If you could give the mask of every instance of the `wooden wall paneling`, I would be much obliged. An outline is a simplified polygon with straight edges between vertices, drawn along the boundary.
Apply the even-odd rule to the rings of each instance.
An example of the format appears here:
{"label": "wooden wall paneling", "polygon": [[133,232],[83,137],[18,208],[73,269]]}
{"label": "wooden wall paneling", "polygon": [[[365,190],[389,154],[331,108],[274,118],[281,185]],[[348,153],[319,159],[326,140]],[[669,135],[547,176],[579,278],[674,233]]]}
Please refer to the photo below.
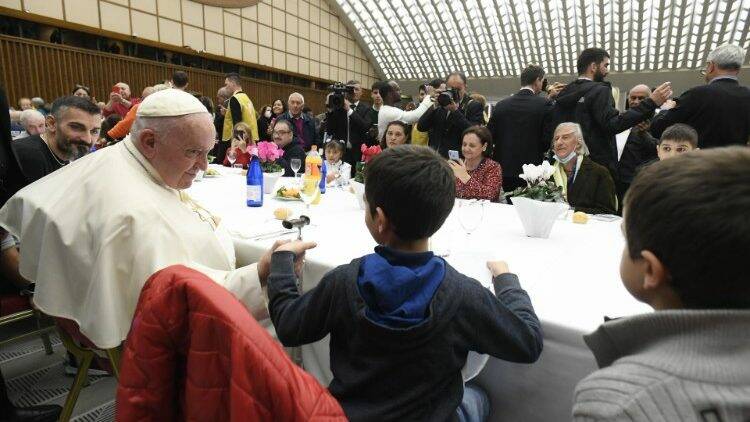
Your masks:
{"label": "wooden wall paneling", "polygon": [[[145,86],[161,82],[170,77],[174,70],[184,70],[189,74],[191,91],[198,91],[214,100],[216,91],[225,83],[223,73],[180,66],[49,43],[0,35],[0,57],[2,61],[2,79],[11,102],[15,107],[19,98],[23,96],[40,96],[49,102],[60,96],[69,95],[74,85],[78,83],[88,86],[97,100],[107,102],[112,85],[120,80],[129,83],[133,96],[139,96]],[[258,109],[276,98],[286,99],[291,92],[298,91],[304,95],[307,103],[317,112],[323,111],[326,92],[309,88],[243,77],[243,86]]]}

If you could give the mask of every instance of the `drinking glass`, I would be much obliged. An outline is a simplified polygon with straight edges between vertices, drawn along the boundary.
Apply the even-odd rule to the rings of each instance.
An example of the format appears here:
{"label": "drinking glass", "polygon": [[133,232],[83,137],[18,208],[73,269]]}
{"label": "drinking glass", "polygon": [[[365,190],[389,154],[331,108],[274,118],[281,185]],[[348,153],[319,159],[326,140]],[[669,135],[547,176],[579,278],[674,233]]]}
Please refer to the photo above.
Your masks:
{"label": "drinking glass", "polygon": [[230,164],[230,167],[234,167],[234,163],[235,163],[237,158],[237,154],[234,148],[230,148],[226,155],[227,159]]}
{"label": "drinking glass", "polygon": [[290,164],[291,168],[293,171],[295,175],[295,179],[297,178],[297,174],[300,169],[302,164],[301,159],[297,158],[293,158],[295,159],[291,159]]}
{"label": "drinking glass", "polygon": [[299,185],[299,191],[300,197],[305,205],[309,217],[310,206],[317,196],[319,191],[319,184],[317,179],[311,179],[305,180],[304,177]]}
{"label": "drinking glass", "polygon": [[484,202],[476,200],[463,200],[459,202],[459,221],[467,236],[467,238],[478,228],[482,221],[484,209]]}

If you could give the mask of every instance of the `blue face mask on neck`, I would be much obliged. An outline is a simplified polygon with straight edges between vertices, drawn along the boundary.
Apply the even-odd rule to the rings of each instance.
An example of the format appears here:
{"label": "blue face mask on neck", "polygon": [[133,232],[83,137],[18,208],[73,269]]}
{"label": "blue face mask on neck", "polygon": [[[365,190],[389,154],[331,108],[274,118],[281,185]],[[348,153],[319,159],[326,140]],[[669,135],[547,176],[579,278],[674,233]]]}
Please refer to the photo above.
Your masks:
{"label": "blue face mask on neck", "polygon": [[562,164],[566,164],[572,160],[577,156],[575,150],[569,153],[566,157],[559,157],[556,153],[554,156],[555,160],[561,163]]}

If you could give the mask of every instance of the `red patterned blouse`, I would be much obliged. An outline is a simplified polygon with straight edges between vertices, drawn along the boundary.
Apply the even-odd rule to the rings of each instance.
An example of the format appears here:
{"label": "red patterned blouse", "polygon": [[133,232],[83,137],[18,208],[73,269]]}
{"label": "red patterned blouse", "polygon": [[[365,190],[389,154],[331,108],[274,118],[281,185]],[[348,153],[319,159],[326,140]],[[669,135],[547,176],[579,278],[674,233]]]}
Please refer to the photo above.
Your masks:
{"label": "red patterned blouse", "polygon": [[456,177],[456,197],[463,199],[484,199],[496,202],[499,200],[499,196],[502,185],[502,170],[500,164],[488,158],[484,158],[476,169],[469,171],[470,178],[467,183],[463,183]]}

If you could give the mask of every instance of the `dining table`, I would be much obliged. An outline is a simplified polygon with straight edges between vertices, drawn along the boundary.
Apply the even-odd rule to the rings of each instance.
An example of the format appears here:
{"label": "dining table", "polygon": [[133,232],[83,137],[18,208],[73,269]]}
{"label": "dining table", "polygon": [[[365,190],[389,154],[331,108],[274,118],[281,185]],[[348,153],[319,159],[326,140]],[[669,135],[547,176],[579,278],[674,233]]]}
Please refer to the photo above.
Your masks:
{"label": "dining table", "polygon": [[[491,275],[486,265],[488,261],[501,260],[507,262],[511,272],[518,276],[522,287],[529,295],[544,332],[543,351],[538,361],[532,364],[518,364],[471,353],[464,369],[464,379],[485,388],[491,400],[491,421],[545,421],[570,419],[575,385],[596,369],[596,362],[583,341],[583,335],[594,330],[608,317],[622,317],[647,312],[651,309],[634,299],[623,286],[619,274],[619,264],[625,241],[621,229],[621,219],[591,216],[585,224],[573,223],[571,211],[562,214],[556,221],[548,238],[528,237],[513,205],[480,201],[456,200],[453,210],[441,228],[430,239],[430,248],[459,271],[475,279],[491,289]],[[327,272],[356,258],[373,253],[376,245],[365,225],[365,214],[350,185],[329,186],[318,204],[307,206],[299,200],[278,197],[276,192],[280,186],[292,187],[297,185],[295,178],[280,178],[264,197],[262,207],[247,207],[246,202],[246,180],[240,169],[211,165],[212,173],[193,183],[187,192],[193,199],[219,218],[232,237],[238,266],[254,263],[279,239],[296,239],[300,233],[297,229],[286,229],[273,213],[284,208],[294,216],[307,215],[311,222],[300,231],[304,240],[317,242],[317,246],[306,253],[301,285],[303,293],[313,288]],[[302,366],[326,386],[332,381],[327,338],[300,349]],[[273,333],[272,324],[265,323]]]}

